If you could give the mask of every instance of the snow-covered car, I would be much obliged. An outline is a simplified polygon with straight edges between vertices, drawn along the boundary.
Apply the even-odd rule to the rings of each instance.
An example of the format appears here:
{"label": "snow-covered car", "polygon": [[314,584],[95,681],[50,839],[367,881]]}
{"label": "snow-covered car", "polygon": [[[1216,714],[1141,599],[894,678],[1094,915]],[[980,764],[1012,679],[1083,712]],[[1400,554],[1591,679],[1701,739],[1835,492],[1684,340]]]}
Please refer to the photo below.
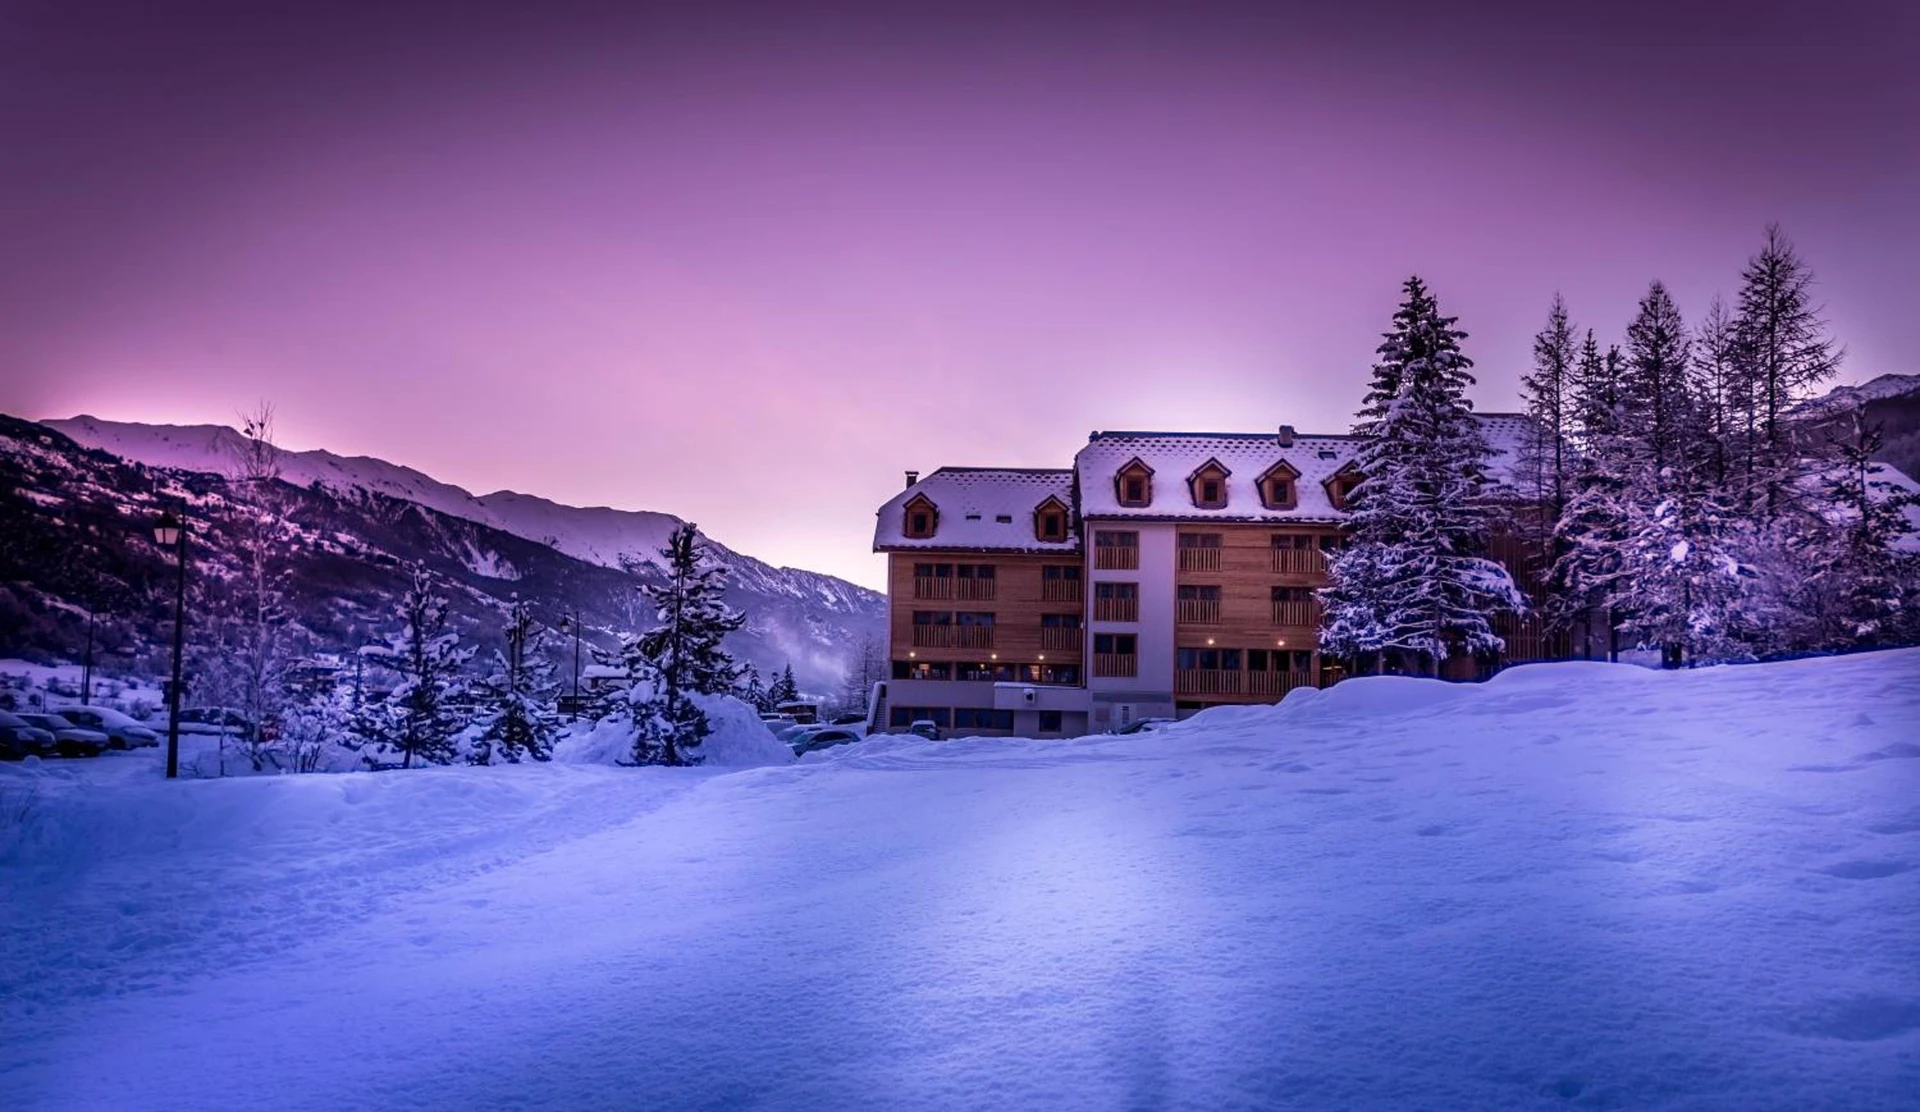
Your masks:
{"label": "snow-covered car", "polygon": [[54,735],[46,729],[33,725],[21,717],[8,712],[0,711],[0,758],[18,760],[30,755],[37,756],[53,755],[56,751],[56,741]]}
{"label": "snow-covered car", "polygon": [[830,726],[809,732],[791,744],[796,756],[862,740],[862,735],[854,729],[841,726]]}
{"label": "snow-covered car", "polygon": [[53,749],[58,755],[68,757],[96,757],[110,747],[110,739],[106,733],[77,726],[59,715],[50,713],[26,713],[17,716],[29,724],[49,732],[54,740]]}
{"label": "snow-covered car", "polygon": [[935,722],[929,719],[920,719],[912,722],[909,727],[908,732],[930,740],[942,740],[942,732]]}
{"label": "snow-covered car", "polygon": [[194,708],[181,710],[179,717],[180,733],[185,734],[216,735],[223,733],[230,736],[238,736],[250,733],[252,725],[240,712],[225,708]]}
{"label": "snow-covered car", "polygon": [[53,713],[79,727],[106,733],[112,748],[121,749],[158,746],[161,735],[117,710],[99,706],[62,706],[51,709]]}
{"label": "snow-covered car", "polygon": [[1149,717],[1137,719],[1108,731],[1115,735],[1128,735],[1156,731],[1172,723],[1173,719]]}

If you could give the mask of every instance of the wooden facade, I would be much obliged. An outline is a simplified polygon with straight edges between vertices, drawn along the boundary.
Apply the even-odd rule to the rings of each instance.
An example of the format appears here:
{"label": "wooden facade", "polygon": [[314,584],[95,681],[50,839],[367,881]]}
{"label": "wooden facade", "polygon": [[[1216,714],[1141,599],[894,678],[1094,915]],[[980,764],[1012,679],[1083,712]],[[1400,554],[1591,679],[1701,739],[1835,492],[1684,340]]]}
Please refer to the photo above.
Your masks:
{"label": "wooden facade", "polygon": [[[1316,646],[1321,607],[1311,592],[1327,584],[1324,548],[1339,542],[1338,526],[1195,521],[1179,525],[1175,574],[1177,602],[1174,650],[1215,650],[1213,667],[1175,668],[1175,692],[1184,702],[1271,702],[1294,687],[1316,685],[1321,679]],[[1233,668],[1219,667],[1220,649],[1232,652]],[[1310,653],[1305,670],[1292,667],[1296,653]],[[1283,667],[1272,667],[1277,654],[1285,654]]]}
{"label": "wooden facade", "polygon": [[[1046,567],[1072,567],[1079,576],[1083,561],[1078,552],[1051,555],[929,550],[895,551],[889,555],[890,639],[895,660],[933,660],[972,663],[1039,663],[1079,665],[1083,650],[1081,629],[1085,624],[1085,582],[1076,578],[1045,578]],[[992,614],[991,625],[962,624],[961,615]],[[915,614],[949,614],[955,616],[947,622],[916,622]],[[961,566],[992,569],[991,576],[957,574]],[[1071,626],[1045,625],[1048,616],[1071,620]],[[954,570],[944,575],[930,574],[942,564]]]}

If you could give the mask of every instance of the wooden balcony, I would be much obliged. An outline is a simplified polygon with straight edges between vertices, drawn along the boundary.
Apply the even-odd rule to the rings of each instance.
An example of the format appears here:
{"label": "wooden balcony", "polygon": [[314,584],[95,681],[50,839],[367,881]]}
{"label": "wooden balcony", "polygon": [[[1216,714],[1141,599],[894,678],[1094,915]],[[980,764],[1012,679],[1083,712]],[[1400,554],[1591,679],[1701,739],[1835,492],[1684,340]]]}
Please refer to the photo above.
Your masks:
{"label": "wooden balcony", "polygon": [[1177,694],[1202,695],[1237,695],[1243,691],[1245,674],[1237,670],[1214,669],[1182,669],[1175,672],[1175,690]]}
{"label": "wooden balcony", "polygon": [[929,577],[915,576],[912,597],[919,599],[947,600],[953,598],[953,579],[949,577]]}
{"label": "wooden balcony", "polygon": [[1041,598],[1046,601],[1080,602],[1083,597],[1083,586],[1081,580],[1043,579],[1041,586]]}
{"label": "wooden balcony", "polygon": [[922,624],[913,626],[912,642],[915,647],[925,648],[974,649],[989,649],[993,647],[993,628],[989,626],[966,626],[946,624]]}
{"label": "wooden balcony", "polygon": [[1320,607],[1319,602],[1310,599],[1306,600],[1277,601],[1272,603],[1271,624],[1284,628],[1309,629],[1318,627],[1320,616]]}
{"label": "wooden balcony", "polygon": [[1094,604],[1094,620],[1099,621],[1122,622],[1138,622],[1138,598],[1096,598]]}
{"label": "wooden balcony", "polygon": [[954,579],[954,598],[958,600],[975,601],[990,601],[996,598],[996,579],[988,578],[967,578],[963,577]]}
{"label": "wooden balcony", "polygon": [[1137,675],[1138,654],[1095,653],[1093,675],[1103,677],[1133,677]]}
{"label": "wooden balcony", "polygon": [[1182,624],[1218,624],[1221,620],[1221,600],[1216,599],[1178,599],[1176,603],[1177,609],[1177,621]]}
{"label": "wooden balcony", "polygon": [[1312,685],[1310,672],[1247,672],[1247,694],[1278,698],[1297,687],[1307,687]]}
{"label": "wooden balcony", "polygon": [[1096,569],[1117,570],[1130,570],[1139,568],[1139,549],[1137,545],[1129,546],[1095,546],[1095,565]]}
{"label": "wooden balcony", "polygon": [[1218,572],[1222,565],[1222,548],[1181,547],[1177,551],[1177,567],[1179,571]]}
{"label": "wooden balcony", "polygon": [[1325,554],[1318,549],[1284,548],[1276,547],[1270,549],[1270,570],[1275,573],[1286,574],[1307,574],[1320,575],[1326,572]]}
{"label": "wooden balcony", "polygon": [[1075,628],[1043,627],[1040,632],[1040,645],[1042,649],[1051,651],[1078,652],[1082,646],[1082,630]]}

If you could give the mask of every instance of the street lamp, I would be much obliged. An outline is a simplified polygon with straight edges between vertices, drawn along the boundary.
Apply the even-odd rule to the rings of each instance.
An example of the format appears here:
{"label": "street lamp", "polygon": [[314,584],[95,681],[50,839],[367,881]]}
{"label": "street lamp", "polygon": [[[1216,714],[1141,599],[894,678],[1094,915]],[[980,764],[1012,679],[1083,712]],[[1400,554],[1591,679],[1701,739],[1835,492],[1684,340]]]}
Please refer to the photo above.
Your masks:
{"label": "street lamp", "polygon": [[577,608],[560,619],[558,627],[563,634],[572,633],[574,646],[573,661],[571,705],[571,720],[578,721],[580,705],[580,689],[581,624]]}
{"label": "street lamp", "polygon": [[168,736],[166,777],[172,779],[178,776],[178,747],[184,627],[184,603],[187,555],[187,529],[183,520],[170,510],[164,512],[152,530],[156,541],[163,548],[175,548],[177,560],[177,582],[172,665],[172,680],[168,690]]}

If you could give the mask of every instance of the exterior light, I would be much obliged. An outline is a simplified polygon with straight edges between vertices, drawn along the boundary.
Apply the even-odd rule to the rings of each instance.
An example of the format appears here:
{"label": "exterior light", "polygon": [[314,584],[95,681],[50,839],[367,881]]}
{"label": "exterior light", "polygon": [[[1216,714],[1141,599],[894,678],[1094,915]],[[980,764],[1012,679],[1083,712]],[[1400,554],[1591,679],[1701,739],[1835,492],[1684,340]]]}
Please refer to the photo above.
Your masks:
{"label": "exterior light", "polygon": [[1285,646],[1286,642],[1284,639],[1279,639],[1276,643],[1280,646]]}
{"label": "exterior light", "polygon": [[990,660],[997,660],[998,658],[997,653],[990,653]]}
{"label": "exterior light", "polygon": [[918,655],[916,652],[910,651],[908,655],[910,659],[914,658]]}
{"label": "exterior light", "polygon": [[165,511],[155,524],[153,532],[156,540],[162,547],[172,547],[178,543],[181,531],[181,521],[170,511]]}
{"label": "exterior light", "polygon": [[1206,642],[1209,646],[1215,645],[1215,639],[1209,637]]}
{"label": "exterior light", "polygon": [[1038,656],[1038,660],[1043,661],[1046,659],[1043,653]]}

